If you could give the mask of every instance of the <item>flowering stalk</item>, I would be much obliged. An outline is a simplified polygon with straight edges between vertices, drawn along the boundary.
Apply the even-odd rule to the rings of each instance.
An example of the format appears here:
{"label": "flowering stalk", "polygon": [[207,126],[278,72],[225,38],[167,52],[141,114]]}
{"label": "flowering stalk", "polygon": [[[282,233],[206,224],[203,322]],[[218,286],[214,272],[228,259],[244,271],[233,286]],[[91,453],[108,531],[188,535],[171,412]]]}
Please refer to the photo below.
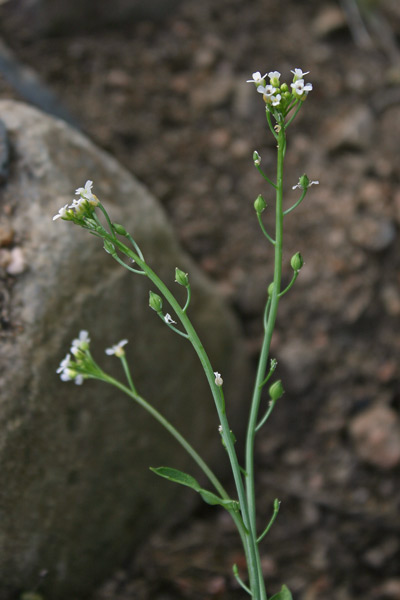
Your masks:
{"label": "flowering stalk", "polygon": [[[301,197],[288,209],[283,209],[283,167],[286,149],[286,132],[298,113],[313,86],[303,80],[306,74],[300,69],[294,69],[291,86],[280,82],[280,72],[273,71],[263,76],[256,71],[250,80],[264,99],[268,126],[277,143],[277,166],[275,182],[263,172],[259,153],[254,151],[253,160],[258,171],[275,192],[275,232],[273,237],[266,231],[261,215],[268,205],[260,194],[254,204],[261,230],[274,249],[274,278],[268,289],[263,318],[264,335],[249,413],[245,451],[245,470],[240,466],[234,446],[236,439],[229,426],[223,389],[223,379],[220,373],[214,370],[198,335],[187,314],[191,298],[191,289],[188,274],[176,267],[175,282],[186,289],[186,301],[183,307],[147,263],[137,243],[122,225],[113,223],[105,208],[92,192],[93,182],[87,181],[84,187],[76,190],[77,199],[61,208],[53,218],[71,221],[103,240],[104,248],[116,262],[131,272],[148,277],[159,293],[149,292],[149,305],[171,331],[187,339],[193,346],[203,367],[214,401],[219,420],[218,430],[230,463],[238,499],[231,499],[213,472],[189,443],[164,416],[137,392],[125,355],[126,339],[107,349],[106,353],[120,359],[128,386],[108,375],[94,361],[89,350],[90,339],[86,331],[81,332],[57,371],[63,381],[73,380],[79,385],[87,378],[99,379],[116,387],[149,412],[176,440],[194,460],[214,487],[217,494],[205,489],[190,475],[169,467],[152,469],[155,473],[169,480],[192,488],[209,504],[222,506],[230,513],[241,537],[248,567],[248,584],[241,579],[237,566],[233,565],[233,573],[239,585],[255,600],[268,600],[261,565],[259,544],[268,532],[279,512],[279,500],[275,500],[273,514],[260,536],[257,532],[254,460],[255,434],[265,425],[278,400],[284,392],[281,380],[275,381],[269,388],[270,403],[263,416],[259,418],[263,389],[274,373],[277,362],[271,359],[269,371],[267,367],[280,298],[292,288],[304,262],[299,252],[294,255],[290,263],[294,275],[288,285],[281,291],[284,218],[302,202],[310,186],[316,183],[303,174],[293,189],[300,188]],[[284,585],[270,600],[291,600],[292,595]],[[163,312],[163,300],[167,301],[174,312],[174,318]],[[95,209],[102,213],[105,225],[101,221]]]}

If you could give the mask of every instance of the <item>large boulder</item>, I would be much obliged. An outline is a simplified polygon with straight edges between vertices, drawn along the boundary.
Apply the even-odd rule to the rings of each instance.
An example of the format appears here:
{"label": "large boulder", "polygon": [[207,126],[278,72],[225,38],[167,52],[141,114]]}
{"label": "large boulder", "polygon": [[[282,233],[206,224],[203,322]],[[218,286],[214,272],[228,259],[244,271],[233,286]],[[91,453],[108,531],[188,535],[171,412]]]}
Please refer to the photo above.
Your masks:
{"label": "large boulder", "polygon": [[247,369],[236,322],[211,285],[178,246],[165,214],[150,193],[115,160],[69,126],[26,105],[11,101],[0,101],[0,114],[6,128],[10,149],[9,179],[1,187],[0,246],[1,335],[0,374],[0,600],[14,598],[16,593],[35,588],[44,570],[48,572],[41,589],[52,600],[86,597],[93,585],[122,562],[149,532],[172,511],[177,517],[194,495],[151,474],[147,466],[170,465],[200,475],[178,444],[145,412],[116,389],[94,381],[86,381],[81,387],[61,382],[55,371],[80,329],[90,330],[93,354],[100,364],[123,379],[118,359],[104,355],[104,349],[125,337],[129,339],[127,354],[138,390],[161,410],[213,464],[226,465],[226,454],[220,444],[212,398],[195,354],[188,341],[170,331],[148,306],[149,279],[127,272],[104,252],[101,242],[78,227],[60,220],[53,222],[51,217],[73,197],[74,190],[88,179],[95,181],[94,190],[116,222],[123,223],[142,247],[147,261],[183,300],[183,288],[174,283],[175,266],[189,272],[194,296],[189,310],[215,368],[224,375],[227,405],[236,412],[245,385]]}

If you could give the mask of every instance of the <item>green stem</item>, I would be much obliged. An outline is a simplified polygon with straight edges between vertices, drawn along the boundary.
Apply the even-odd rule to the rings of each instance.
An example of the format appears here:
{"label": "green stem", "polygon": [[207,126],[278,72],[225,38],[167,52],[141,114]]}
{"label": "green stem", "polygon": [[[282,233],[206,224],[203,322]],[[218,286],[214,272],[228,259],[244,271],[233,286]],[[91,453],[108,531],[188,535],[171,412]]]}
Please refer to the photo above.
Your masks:
{"label": "green stem", "polygon": [[275,499],[274,504],[274,509],[273,514],[268,524],[262,534],[258,537],[257,542],[258,543],[260,543],[265,536],[269,531],[275,520],[278,514],[280,506],[280,503],[278,499]]}
{"label": "green stem", "polygon": [[190,303],[191,297],[191,286],[189,285],[186,286],[187,295],[187,299],[185,304],[182,310],[184,314],[186,312],[188,307]]}
{"label": "green stem", "polygon": [[[186,331],[204,369],[213,397],[222,429],[222,435],[232,469],[244,526],[248,533],[244,540],[249,572],[250,586],[254,595],[254,600],[264,600],[265,596],[260,589],[261,570],[255,531],[251,528],[248,507],[240,467],[230,432],[230,428],[225,411],[225,406],[218,387],[215,383],[215,378],[212,366],[205,350],[190,320],[168,288],[150,267],[134,252],[119,240],[112,238],[110,241],[123,253],[134,260],[163,295],[174,311]],[[107,233],[106,239],[109,237]]]}
{"label": "green stem", "polygon": [[297,202],[288,209],[283,212],[284,217],[285,216],[295,209],[303,200],[307,192],[307,188],[305,189],[304,189],[300,198]]}
{"label": "green stem", "polygon": [[[271,341],[276,319],[279,300],[279,295],[281,282],[282,264],[283,213],[282,207],[283,197],[283,162],[285,146],[285,128],[281,124],[278,135],[277,176],[275,237],[274,284],[270,302],[267,325],[261,350],[251,406],[246,441],[246,471],[248,475],[246,482],[247,500],[252,534],[256,537],[256,514],[254,468],[254,446],[256,429],[262,389],[262,383],[264,379],[270,348]],[[261,585],[262,600],[266,599],[265,585]]]}
{"label": "green stem", "polygon": [[137,391],[133,383],[133,382],[128,364],[126,358],[125,354],[123,354],[123,355],[119,357],[122,363],[125,374],[131,390],[135,395],[137,395]]}
{"label": "green stem", "polygon": [[257,432],[265,423],[269,417],[273,410],[277,401],[278,400],[271,400],[269,404],[269,406],[264,416],[261,420],[256,427],[255,431]]}
{"label": "green stem", "polygon": [[126,394],[131,398],[155,418],[178,442],[194,460],[218,492],[222,498],[229,499],[229,496],[216,476],[201,457],[191,445],[169,421],[149,403],[135,391],[127,387],[123,384],[102,371],[101,378],[102,380],[114,386]]}
{"label": "green stem", "polygon": [[257,212],[257,218],[261,229],[266,238],[270,241],[272,245],[275,245],[275,241],[267,232],[262,221],[261,214]]}
{"label": "green stem", "polygon": [[294,284],[298,276],[299,272],[298,270],[295,270],[291,281],[288,285],[283,291],[279,293],[279,298],[280,298],[288,292]]}
{"label": "green stem", "polygon": [[269,179],[260,167],[259,165],[255,165],[258,171],[261,175],[270,185],[276,189],[277,188],[276,184],[273,183],[271,179]]}

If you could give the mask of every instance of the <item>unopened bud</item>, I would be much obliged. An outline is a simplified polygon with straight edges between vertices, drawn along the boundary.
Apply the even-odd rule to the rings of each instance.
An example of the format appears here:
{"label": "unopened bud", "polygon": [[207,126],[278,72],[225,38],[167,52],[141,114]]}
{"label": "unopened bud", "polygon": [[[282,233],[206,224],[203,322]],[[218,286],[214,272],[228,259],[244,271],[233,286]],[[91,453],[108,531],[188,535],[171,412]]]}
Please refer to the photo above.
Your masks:
{"label": "unopened bud", "polygon": [[284,391],[281,381],[282,380],[278,380],[271,385],[269,389],[269,393],[271,400],[275,401],[277,400],[283,395]]}
{"label": "unopened bud", "polygon": [[259,195],[255,201],[254,204],[255,212],[256,210],[257,214],[261,214],[265,209],[267,206],[267,205],[262,195]]}
{"label": "unopened bud", "polygon": [[149,294],[149,306],[158,313],[161,312],[163,303],[162,302],[162,298],[157,294],[150,291]]}
{"label": "unopened bud", "polygon": [[104,248],[106,252],[112,255],[115,255],[116,253],[115,246],[108,240],[104,240]]}
{"label": "unopened bud", "polygon": [[253,160],[255,165],[258,166],[260,165],[261,161],[261,157],[257,151],[254,151],[253,154]]}
{"label": "unopened bud", "polygon": [[175,282],[185,287],[189,286],[189,283],[188,274],[176,267],[175,272]]}
{"label": "unopened bud", "polygon": [[285,93],[286,92],[289,90],[288,85],[285,83],[283,83],[280,88],[281,93]]}
{"label": "unopened bud", "polygon": [[113,223],[113,227],[114,229],[119,235],[126,236],[127,233],[125,228],[121,225],[116,223]]}
{"label": "unopened bud", "polygon": [[214,372],[215,380],[215,384],[220,387],[221,386],[223,385],[223,380],[220,373],[218,372]]}
{"label": "unopened bud", "polygon": [[296,254],[292,256],[290,263],[293,270],[295,271],[299,271],[302,267],[304,263],[302,256],[299,251]]}
{"label": "unopened bud", "polygon": [[299,184],[301,188],[306,189],[308,188],[309,184],[309,179],[307,175],[305,174],[303,174],[299,179]]}

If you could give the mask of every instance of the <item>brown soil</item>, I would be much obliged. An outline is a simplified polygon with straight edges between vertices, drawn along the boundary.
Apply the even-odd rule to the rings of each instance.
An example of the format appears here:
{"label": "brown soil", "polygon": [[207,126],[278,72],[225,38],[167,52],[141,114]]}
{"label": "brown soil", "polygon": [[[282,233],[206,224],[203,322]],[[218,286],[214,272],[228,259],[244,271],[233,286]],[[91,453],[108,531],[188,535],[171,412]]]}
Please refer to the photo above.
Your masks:
{"label": "brown soil", "polygon": [[[284,264],[300,249],[306,261],[296,285],[282,301],[273,348],[286,391],[257,446],[259,508],[265,522],[269,518],[274,498],[282,500],[280,516],[264,543],[263,565],[271,594],[287,583],[297,600],[400,600],[400,478],[399,431],[400,385],[397,359],[400,355],[400,240],[399,144],[400,134],[400,62],[397,41],[400,37],[400,10],[396,1],[386,0],[365,16],[369,42],[356,44],[353,20],[334,3],[267,0],[186,0],[169,19],[157,23],[144,21],[85,34],[68,31],[61,35],[33,40],[27,30],[5,31],[6,40],[21,61],[30,65],[75,117],[84,131],[141,179],[164,206],[184,247],[210,276],[240,318],[249,352],[255,361],[260,344],[260,322],[266,290],[272,274],[272,251],[259,230],[251,203],[260,192],[272,204],[272,195],[252,165],[252,151],[259,150],[264,170],[273,175],[275,156],[274,142],[265,126],[261,96],[246,81],[253,71],[280,70],[287,79],[294,66],[309,70],[314,89],[289,133],[286,166],[287,205],[298,199],[291,187],[303,172],[322,183],[311,188],[303,205],[286,220]],[[179,600],[243,598],[230,572],[233,561],[243,568],[244,557],[229,519],[218,510],[200,505],[192,519],[153,534],[139,553],[96,592],[92,600]],[[1,83],[0,97],[22,97],[8,83]]]}

